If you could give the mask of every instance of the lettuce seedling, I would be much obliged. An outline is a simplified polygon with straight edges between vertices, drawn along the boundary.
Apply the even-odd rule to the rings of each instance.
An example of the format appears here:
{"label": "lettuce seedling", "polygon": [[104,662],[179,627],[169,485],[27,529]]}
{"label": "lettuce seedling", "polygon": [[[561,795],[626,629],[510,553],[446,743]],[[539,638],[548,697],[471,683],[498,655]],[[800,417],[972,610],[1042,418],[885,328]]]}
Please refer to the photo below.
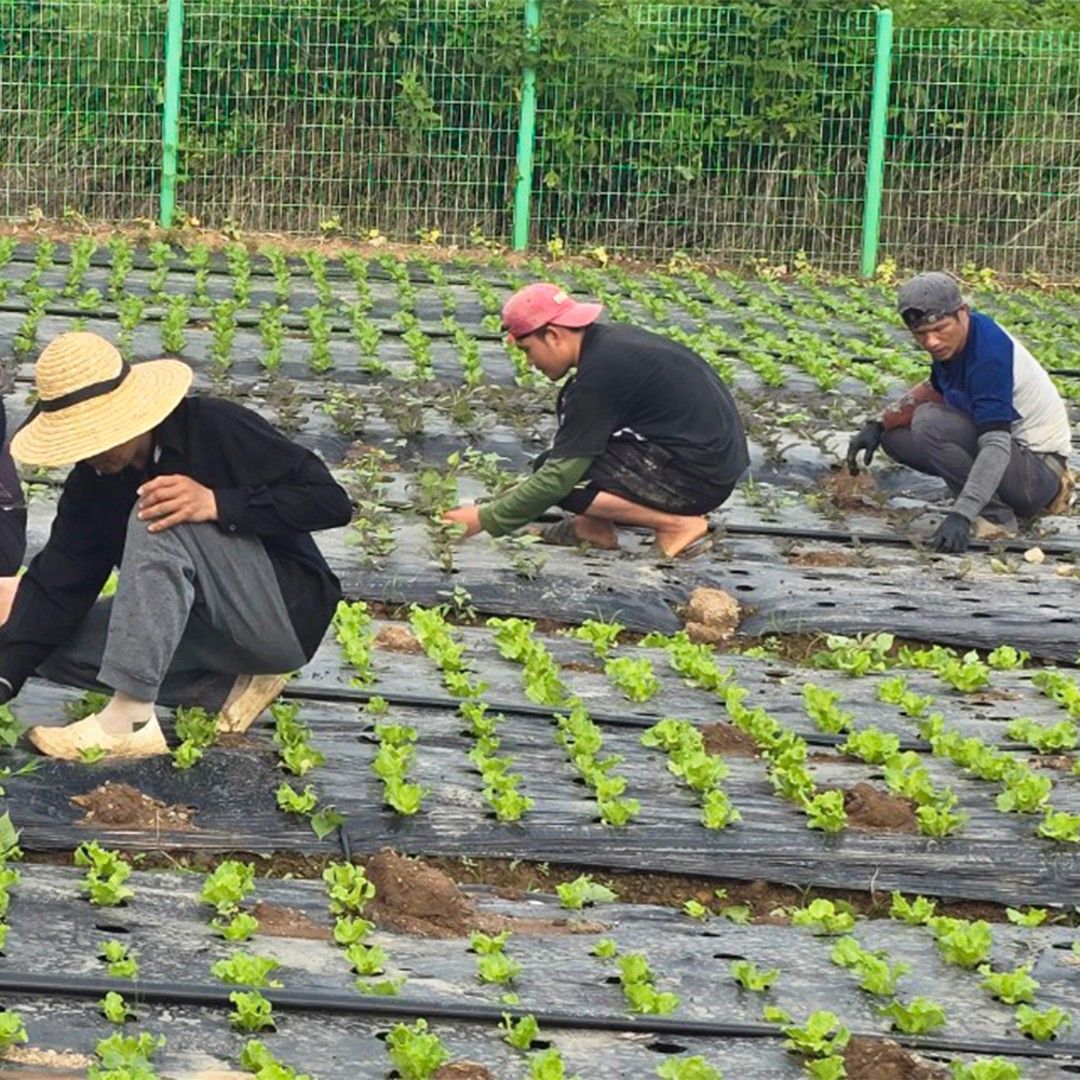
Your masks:
{"label": "lettuce seedling", "polygon": [[257,1080],[310,1080],[309,1076],[297,1074],[294,1069],[278,1061],[261,1041],[252,1039],[247,1042],[241,1052],[240,1059],[240,1067],[255,1074]]}
{"label": "lettuce seedling", "polygon": [[322,877],[327,886],[330,902],[330,910],[333,915],[361,914],[367,902],[375,896],[375,885],[367,879],[364,868],[351,863],[331,863],[325,868]]}
{"label": "lettuce seedling", "polygon": [[654,673],[651,661],[646,658],[623,657],[606,661],[605,673],[616,685],[628,700],[639,703],[648,701],[660,691],[661,683]]}
{"label": "lettuce seedling", "polygon": [[538,1023],[533,1015],[526,1015],[515,1019],[509,1014],[503,1014],[502,1027],[504,1033],[503,1037],[504,1041],[514,1048],[527,1052],[535,1042],[541,1038]]}
{"label": "lettuce seedling", "polygon": [[374,929],[374,923],[359,917],[347,916],[340,916],[336,920],[333,932],[334,942],[343,947],[352,945],[363,941]]}
{"label": "lettuce seedling", "polygon": [[597,804],[602,822],[607,825],[615,827],[625,827],[640,811],[640,804],[639,800],[632,798],[628,799],[599,799]]}
{"label": "lettuce seedling", "polygon": [[108,751],[98,745],[80,748],[78,752],[81,764],[91,765],[96,764],[108,756]]}
{"label": "lettuce seedling", "polygon": [[592,955],[602,958],[615,958],[618,954],[618,949],[617,944],[613,938],[600,938],[594,945],[590,951]]}
{"label": "lettuce seedling", "polygon": [[438,1036],[428,1033],[428,1023],[422,1017],[411,1027],[401,1023],[394,1026],[387,1037],[386,1044],[390,1059],[402,1080],[429,1080],[450,1057]]}
{"label": "lettuce seedling", "polygon": [[841,831],[846,827],[847,823],[843,792],[838,790],[827,790],[816,794],[806,803],[807,827],[833,833]]}
{"label": "lettuce seedling", "polygon": [[133,979],[138,977],[138,965],[135,953],[131,951],[127,945],[117,940],[109,940],[103,944],[100,956],[108,965],[108,973],[110,977]]}
{"label": "lettuce seedling", "polygon": [[470,948],[479,955],[488,955],[504,951],[504,947],[510,936],[510,930],[505,930],[495,935],[491,936],[479,931],[475,931],[470,934]]}
{"label": "lettuce seedling", "polygon": [[311,815],[309,822],[312,830],[318,839],[322,840],[332,832],[345,824],[346,820],[345,816],[333,806],[327,806]]}
{"label": "lettuce seedling", "polygon": [[577,1076],[566,1078],[566,1068],[559,1051],[556,1047],[551,1047],[545,1050],[531,1054],[528,1059],[529,1069],[529,1080],[580,1080]]}
{"label": "lettuce seedling", "polygon": [[1015,925],[1027,927],[1036,927],[1042,925],[1048,917],[1049,913],[1047,909],[1041,908],[1030,908],[1025,912],[1015,908],[1006,907],[1006,915],[1009,921]]}
{"label": "lettuce seedling", "polygon": [[792,924],[797,925],[814,927],[818,933],[829,935],[846,933],[855,925],[855,916],[848,905],[841,901],[835,904],[831,900],[819,898],[814,900],[807,907],[794,909],[791,913]]}
{"label": "lettuce seedling", "polygon": [[808,1075],[818,1080],[842,1080],[847,1076],[845,1060],[842,1055],[832,1055],[824,1057],[806,1060],[804,1064],[804,1068]]}
{"label": "lettuce seedling", "polygon": [[276,1028],[272,1015],[272,1003],[256,990],[249,991],[234,991],[229,996],[229,1000],[235,1007],[229,1018],[233,1027],[241,1031],[252,1032]]}
{"label": "lettuce seedling", "polygon": [[17,1043],[27,1043],[28,1038],[23,1021],[17,1012],[10,1010],[0,1011],[0,1049],[5,1049]]}
{"label": "lettuce seedling", "polygon": [[306,785],[302,792],[298,792],[287,782],[283,782],[278,788],[276,794],[276,801],[279,808],[285,812],[302,816],[310,815],[315,809],[318,801],[317,795],[312,785]]}
{"label": "lettuce seedling", "polygon": [[778,969],[760,970],[752,962],[745,960],[738,960],[731,963],[729,967],[729,972],[738,984],[744,989],[755,992],[763,992],[769,989],[777,979],[780,973]]}
{"label": "lettuce seedling", "polygon": [[614,621],[610,622],[588,619],[572,631],[571,636],[579,640],[585,641],[591,644],[595,656],[604,659],[617,644],[619,635],[626,628],[621,624]]}
{"label": "lettuce seedling", "polygon": [[251,913],[240,911],[231,918],[214,918],[209,925],[226,940],[232,942],[238,942],[247,941],[257,931],[259,924],[258,919]]}
{"label": "lettuce seedling", "polygon": [[426,790],[418,784],[408,783],[396,776],[385,781],[383,794],[385,803],[398,813],[404,816],[411,816],[419,812]]}
{"label": "lettuce seedling", "polygon": [[668,1059],[656,1069],[656,1076],[663,1080],[724,1080],[721,1071],[709,1065],[705,1058],[700,1055],[690,1057],[673,1057]]}
{"label": "lettuce seedling", "polygon": [[1030,653],[1006,644],[998,647],[989,653],[987,657],[987,662],[990,667],[999,670],[1016,670],[1022,668],[1030,657]]}
{"label": "lettuce seedling", "polygon": [[978,972],[984,976],[980,985],[995,997],[1009,1005],[1034,1002],[1034,995],[1040,984],[1031,975],[1031,965],[1022,965],[1010,971],[995,972],[989,964],[979,966]]}
{"label": "lettuce seedling", "polygon": [[205,879],[200,895],[200,901],[214,906],[219,916],[231,916],[236,913],[241,902],[254,889],[255,868],[253,863],[242,863],[236,860],[226,860],[218,865]]}
{"label": "lettuce seedling", "polygon": [[99,1006],[104,1016],[112,1023],[119,1025],[136,1018],[134,1011],[130,1009],[122,995],[114,991],[109,991],[99,1002]]}
{"label": "lettuce seedling", "polygon": [[943,1026],[946,1021],[946,1012],[942,1006],[923,997],[916,997],[906,1004],[898,1000],[894,1001],[888,1006],[878,1007],[879,1014],[891,1018],[896,1029],[906,1034],[926,1034]]}
{"label": "lettuce seedling", "polygon": [[1006,788],[996,797],[996,807],[1000,812],[1035,813],[1043,808],[1050,796],[1053,786],[1052,779],[1025,770],[1006,777]]}
{"label": "lettuce seedling", "polygon": [[685,901],[682,906],[682,913],[691,918],[702,921],[706,921],[713,916],[713,912],[709,907],[692,898]]}
{"label": "lettuce seedling", "polygon": [[367,946],[360,942],[356,942],[345,948],[345,955],[356,974],[363,976],[373,976],[383,974],[387,958],[384,950],[379,946],[375,945]]}
{"label": "lettuce seedling", "polygon": [[953,811],[948,805],[921,805],[916,808],[915,812],[920,832],[925,835],[937,838],[942,838],[951,835],[963,827],[968,819],[968,813],[961,811]]}
{"label": "lettuce seedling", "polygon": [[803,698],[805,710],[821,731],[832,734],[838,734],[850,728],[853,722],[853,716],[839,708],[840,695],[838,691],[820,687],[812,683],[806,683],[803,687]]}
{"label": "lettuce seedling", "polygon": [[278,987],[282,984],[268,976],[281,965],[274,958],[239,952],[228,958],[221,959],[211,964],[210,973],[225,983],[254,987]]}
{"label": "lettuce seedling", "polygon": [[487,983],[510,984],[523,969],[521,964],[500,951],[479,956],[477,964],[477,972],[479,980]]}
{"label": "lettuce seedling", "polygon": [[957,1060],[949,1062],[953,1080],[1022,1080],[1022,1073],[1020,1067],[1002,1058],[986,1058],[967,1063]]}
{"label": "lettuce seedling", "polygon": [[1044,810],[1044,818],[1037,829],[1037,833],[1040,837],[1060,842],[1075,843],[1080,843],[1080,814],[1072,814],[1066,811],[1057,811],[1047,806]]}
{"label": "lettuce seedling", "polygon": [[1065,1031],[1072,1023],[1070,1015],[1057,1006],[1053,1006],[1042,1012],[1037,1011],[1029,1005],[1022,1004],[1015,1010],[1015,1017],[1018,1029],[1024,1034],[1038,1041],[1047,1041],[1055,1038],[1059,1030]]}
{"label": "lettuce seedling", "polygon": [[987,922],[980,920],[972,922],[944,917],[938,917],[929,922],[936,936],[938,948],[946,962],[965,968],[973,969],[987,960],[993,943],[991,928]]}
{"label": "lettuce seedling", "polygon": [[856,732],[850,733],[845,741],[838,748],[840,752],[858,757],[870,764],[883,764],[899,752],[900,744],[899,737],[882,731],[874,726],[869,726]]}
{"label": "lettuce seedling", "polygon": [[729,825],[742,820],[741,812],[731,804],[730,798],[725,791],[717,788],[703,795],[701,805],[700,822],[706,828],[716,830],[725,828]]}
{"label": "lettuce seedling", "polygon": [[100,1066],[92,1066],[88,1072],[88,1080],[113,1080],[120,1077],[129,1077],[133,1080],[154,1080],[155,1076],[150,1065],[150,1059],[158,1049],[165,1045],[165,1038],[144,1032],[133,1036],[116,1033],[97,1042],[95,1050]]}
{"label": "lettuce seedling", "polygon": [[613,902],[617,900],[617,894],[609,888],[593,881],[591,875],[581,875],[573,881],[556,885],[556,892],[563,907],[573,910],[579,910],[584,907],[599,903]]}
{"label": "lettuce seedling", "polygon": [[781,1030],[786,1037],[784,1046],[808,1057],[827,1057],[836,1055],[847,1045],[851,1036],[849,1029],[842,1025],[835,1014],[826,1010],[811,1013],[802,1027],[791,1025],[784,1026]]}

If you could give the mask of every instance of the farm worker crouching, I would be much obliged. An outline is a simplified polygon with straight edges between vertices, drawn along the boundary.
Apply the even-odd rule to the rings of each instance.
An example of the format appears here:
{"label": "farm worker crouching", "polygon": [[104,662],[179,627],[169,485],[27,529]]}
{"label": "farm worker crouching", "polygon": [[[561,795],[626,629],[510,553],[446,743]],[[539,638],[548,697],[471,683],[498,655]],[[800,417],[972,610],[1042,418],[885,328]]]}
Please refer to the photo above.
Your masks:
{"label": "farm worker crouching", "polygon": [[26,506],[16,468],[7,443],[7,430],[6,411],[0,402],[0,626],[7,619],[18,585],[18,574],[25,554],[27,515]]}
{"label": "farm worker crouching", "polygon": [[1017,535],[1017,518],[1066,511],[1074,484],[1068,468],[1070,429],[1066,407],[1046,371],[1021,344],[991,318],[970,308],[954,279],[942,272],[927,272],[908,280],[898,292],[898,311],[916,341],[932,358],[929,379],[912,388],[895,404],[870,421],[850,440],[847,461],[852,474],[858,471],[857,456],[862,451],[866,466],[879,446],[893,459],[918,471],[944,479],[955,502],[928,542],[935,551],[958,553],[966,551],[973,528],[977,539],[995,539]]}
{"label": "farm worker crouching", "polygon": [[[188,365],[169,358],[128,365],[111,343],[92,333],[74,332],[60,335],[45,348],[35,366],[38,405],[11,443],[17,461],[48,467],[76,463],[64,484],[49,539],[20,582],[9,619],[0,632],[0,702],[14,697],[32,672],[68,685],[114,691],[103,710],[67,727],[36,727],[29,732],[33,744],[50,757],[77,758],[80,750],[97,746],[114,756],[138,757],[167,751],[154,703],[220,708],[219,728],[242,732],[284,687],[284,675],[310,659],[328,626],[341,592],[309,532],[349,522],[350,500],[317,457],[284,437],[252,411],[226,400],[186,396],[193,377]],[[116,597],[95,603],[112,569],[122,563]]]}
{"label": "farm worker crouching", "polygon": [[551,543],[617,548],[616,524],[653,529],[659,549],[668,557],[690,552],[709,530],[705,515],[726,501],[749,461],[743,425],[730,392],[704,359],[683,346],[639,328],[598,323],[600,304],[576,302],[556,285],[536,282],[513,294],[502,308],[503,329],[525,354],[530,364],[554,382],[575,371],[560,390],[557,402],[558,427],[552,446],[535,461],[533,475],[497,499],[483,506],[462,506],[446,512],[443,519],[465,526],[465,537],[483,530],[494,536],[508,534],[557,504],[574,515],[542,530],[541,537]]}

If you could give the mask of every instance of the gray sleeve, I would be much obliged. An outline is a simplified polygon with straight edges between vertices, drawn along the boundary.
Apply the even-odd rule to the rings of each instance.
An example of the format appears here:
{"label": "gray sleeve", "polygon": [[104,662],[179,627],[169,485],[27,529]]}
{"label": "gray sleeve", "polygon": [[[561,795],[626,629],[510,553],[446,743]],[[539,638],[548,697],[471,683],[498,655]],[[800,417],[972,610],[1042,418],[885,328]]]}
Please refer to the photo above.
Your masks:
{"label": "gray sleeve", "polygon": [[994,495],[1010,462],[1012,450],[1012,439],[1010,431],[1000,430],[986,431],[978,437],[978,452],[964,487],[951,510],[972,522]]}

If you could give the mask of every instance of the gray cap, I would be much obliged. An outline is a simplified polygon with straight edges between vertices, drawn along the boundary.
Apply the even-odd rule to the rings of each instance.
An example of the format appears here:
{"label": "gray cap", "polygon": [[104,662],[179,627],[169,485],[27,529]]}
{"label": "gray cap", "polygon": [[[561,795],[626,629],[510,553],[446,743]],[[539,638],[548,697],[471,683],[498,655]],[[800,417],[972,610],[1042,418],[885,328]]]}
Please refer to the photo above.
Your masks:
{"label": "gray cap", "polygon": [[915,329],[921,324],[933,322],[958,310],[964,303],[959,286],[955,279],[943,272],[933,271],[920,274],[910,279],[900,287],[897,297],[897,308],[908,328]]}

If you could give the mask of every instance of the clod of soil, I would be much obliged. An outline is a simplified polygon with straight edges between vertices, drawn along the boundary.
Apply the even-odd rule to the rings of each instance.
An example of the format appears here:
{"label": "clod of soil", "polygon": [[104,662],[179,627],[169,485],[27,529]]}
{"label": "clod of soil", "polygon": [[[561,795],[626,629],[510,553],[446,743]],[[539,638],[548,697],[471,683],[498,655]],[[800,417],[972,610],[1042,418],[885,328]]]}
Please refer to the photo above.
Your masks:
{"label": "clod of soil", "polygon": [[740,608],[736,599],[723,590],[698,586],[692,594],[684,612],[685,630],[692,641],[711,644],[725,644],[733,638],[740,620]]}
{"label": "clod of soil", "polygon": [[365,909],[365,915],[381,927],[426,938],[448,938],[465,937],[476,929],[491,934],[507,929],[515,933],[597,933],[608,929],[604,924],[582,920],[523,918],[513,918],[487,913],[477,913],[472,899],[459,891],[452,879],[443,872],[419,859],[408,858],[385,848],[366,862],[366,874],[376,888],[375,896]]}
{"label": "clod of soil", "polygon": [[495,1075],[487,1068],[480,1063],[464,1060],[443,1064],[434,1074],[434,1080],[496,1080]]}
{"label": "clod of soil", "polygon": [[862,1037],[853,1037],[846,1048],[843,1054],[848,1080],[943,1080],[949,1075],[945,1070],[933,1065],[915,1052],[907,1050],[892,1040]]}
{"label": "clod of soil", "polygon": [[1029,758],[1029,763],[1037,767],[1063,771],[1071,770],[1078,759],[1074,755],[1064,754],[1057,755],[1035,755]]}
{"label": "clod of soil", "polygon": [[424,650],[421,644],[409,628],[402,626],[391,625],[382,627],[375,636],[375,644],[386,651],[409,654],[422,654]]}
{"label": "clod of soil", "polygon": [[861,782],[844,791],[844,804],[849,826],[855,828],[910,832],[918,832],[918,820],[910,801],[884,792],[866,782]]}
{"label": "clod of soil", "polygon": [[752,737],[733,724],[724,722],[711,724],[700,728],[705,748],[709,754],[749,757],[758,756],[758,748]]}
{"label": "clod of soil", "polygon": [[878,489],[872,475],[864,470],[854,477],[845,468],[831,473],[823,478],[821,486],[830,502],[840,510],[883,510],[877,496]]}
{"label": "clod of soil", "polygon": [[829,547],[820,549],[795,551],[787,558],[790,565],[801,567],[848,567],[856,565],[857,559],[853,552],[839,548]]}
{"label": "clod of soil", "polygon": [[602,674],[603,668],[595,664],[583,661],[570,661],[560,665],[563,671],[591,673],[592,674]]}
{"label": "clod of soil", "polygon": [[251,913],[259,922],[259,933],[269,936],[311,940],[332,940],[332,934],[328,928],[317,925],[303,912],[298,909],[271,905],[260,901],[251,909]]}
{"label": "clod of soil", "polygon": [[83,825],[102,825],[118,828],[128,828],[156,831],[164,830],[189,831],[197,828],[193,822],[196,808],[179,805],[168,805],[145,794],[130,785],[109,781],[88,793],[71,797],[71,802],[86,810],[85,817],[78,822]]}

